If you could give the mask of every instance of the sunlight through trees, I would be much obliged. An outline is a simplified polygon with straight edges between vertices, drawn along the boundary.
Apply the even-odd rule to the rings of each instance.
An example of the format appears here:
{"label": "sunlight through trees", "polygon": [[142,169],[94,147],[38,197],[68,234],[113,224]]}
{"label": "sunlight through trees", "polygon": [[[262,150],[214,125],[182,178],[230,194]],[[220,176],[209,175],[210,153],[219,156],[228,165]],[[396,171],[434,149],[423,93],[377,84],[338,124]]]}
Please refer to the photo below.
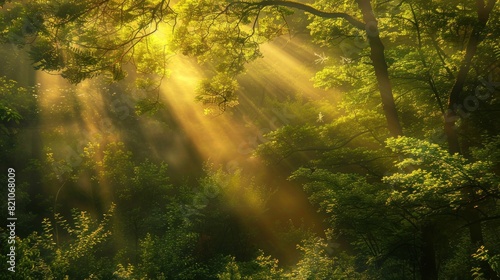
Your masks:
{"label": "sunlight through trees", "polygon": [[433,279],[500,279],[500,125],[498,121],[500,84],[500,7],[496,0],[461,1],[421,0],[384,1],[356,0],[259,0],[237,1],[215,0],[145,0],[21,1],[0,1],[0,51],[4,59],[0,66],[0,150],[3,182],[1,210],[5,226],[0,227],[2,272],[0,279]]}

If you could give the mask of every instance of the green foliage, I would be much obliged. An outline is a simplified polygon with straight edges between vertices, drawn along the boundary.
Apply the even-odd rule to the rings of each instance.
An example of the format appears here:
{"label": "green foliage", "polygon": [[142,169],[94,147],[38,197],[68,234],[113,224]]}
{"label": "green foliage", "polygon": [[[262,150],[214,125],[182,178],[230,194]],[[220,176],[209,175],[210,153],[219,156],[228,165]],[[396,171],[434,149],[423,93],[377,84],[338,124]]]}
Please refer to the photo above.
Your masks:
{"label": "green foliage", "polygon": [[[148,37],[156,31],[162,22],[168,22],[173,20],[173,14],[167,1],[156,1],[126,2],[110,0],[104,1],[97,1],[89,0],[76,3],[65,1],[54,3],[43,1],[33,1],[28,4],[14,2],[13,8],[3,11],[4,23],[4,29],[3,40],[22,46],[28,45],[30,54],[36,68],[58,73],[74,84],[101,74],[109,74],[112,79],[116,80],[124,78],[126,74],[122,67],[128,63],[137,64],[137,71],[143,74],[165,74],[164,63],[158,64],[166,61],[164,48]],[[163,59],[152,59],[153,52],[155,57],[163,57]],[[134,59],[141,60],[135,63]]]}
{"label": "green foliage", "polygon": [[216,106],[221,112],[225,111],[227,107],[235,107],[238,103],[236,93],[238,85],[235,79],[225,74],[220,73],[211,79],[205,80],[201,82],[197,89],[197,95],[196,100],[206,105]]}
{"label": "green foliage", "polygon": [[[57,71],[61,70],[63,62],[62,54],[58,50],[52,43],[49,39],[39,39],[32,47],[29,52],[34,64],[35,69],[39,70],[52,71]],[[70,75],[66,74],[66,78],[70,78],[74,81],[78,80],[78,78],[72,78]],[[84,72],[81,76],[85,76]]]}
{"label": "green foliage", "polygon": [[[497,118],[498,100],[493,93],[497,88],[484,82],[495,82],[498,71],[499,8],[497,4],[484,31],[459,98],[463,113],[457,125],[464,154],[450,155],[442,146],[444,139],[433,139],[440,134],[451,86],[455,83],[472,31],[477,25],[477,8],[473,1],[371,1],[385,51],[385,59],[399,115],[406,137],[389,139],[386,122],[365,29],[355,27],[344,19],[307,15],[263,1],[184,0],[172,6],[170,1],[150,0],[142,1],[89,0],[77,1],[0,1],[0,41],[27,49],[36,69],[59,74],[74,84],[103,74],[109,81],[137,76],[135,83],[141,90],[159,93],[162,80],[168,76],[167,61],[173,51],[197,58],[210,78],[202,81],[197,89],[197,101],[223,110],[238,105],[236,76],[245,71],[245,65],[261,57],[260,44],[305,26],[290,26],[291,19],[304,19],[311,36],[305,38],[325,49],[310,68],[316,72],[313,81],[316,87],[338,90],[338,96],[318,100],[297,96],[280,105],[291,110],[296,117],[272,126],[257,154],[274,163],[288,162],[295,171],[290,178],[301,182],[311,202],[324,217],[329,231],[326,240],[293,228],[280,234],[293,242],[305,239],[298,248],[303,255],[293,267],[280,267],[278,260],[257,251],[252,242],[253,227],[264,213],[270,192],[241,170],[230,172],[210,170],[194,185],[173,186],[169,181],[167,165],[133,155],[124,143],[89,143],[82,152],[72,151],[81,162],[61,159],[51,150],[44,151],[46,159],[37,162],[44,183],[77,186],[84,180],[93,191],[108,192],[118,206],[113,221],[107,215],[101,223],[93,222],[87,212],[73,211],[73,223],[56,214],[52,222],[45,219],[43,233],[17,239],[19,245],[18,276],[27,279],[99,278],[146,279],[352,279],[414,279],[425,274],[417,268],[424,262],[426,246],[430,243],[441,279],[459,278],[470,272],[475,279],[487,278],[484,263],[499,273],[498,247],[499,143]],[[2,151],[21,125],[37,117],[37,101],[32,89],[18,87],[15,83],[2,78],[0,82],[0,126]],[[358,19],[363,18],[356,1],[317,0],[308,7],[327,12],[344,13]],[[140,99],[136,107],[137,114],[154,113],[161,108],[159,96]],[[471,256],[470,247],[477,248],[466,229],[472,225],[478,225],[485,243]],[[52,104],[50,112],[64,111],[71,116],[81,103],[74,101],[71,106]],[[121,248],[120,253],[104,247],[109,237],[108,222],[114,225],[113,244]],[[479,105],[471,109],[465,101],[476,98]],[[434,227],[431,238],[424,238],[428,224]],[[268,119],[256,119],[251,121],[260,128]],[[116,255],[113,261],[106,257],[105,248]],[[108,202],[94,201],[98,208]],[[18,198],[25,200],[24,190]]]}
{"label": "green foliage", "polygon": [[[159,233],[166,228],[167,213],[166,204],[175,200],[171,196],[175,193],[169,181],[167,164],[161,163],[154,163],[147,159],[141,162],[134,161],[132,154],[122,142],[111,142],[103,149],[97,144],[90,143],[84,150],[82,165],[87,167],[95,175],[94,179],[97,184],[105,185],[111,190],[117,206],[117,211],[115,225],[123,231],[131,233],[137,243],[140,238],[146,237],[146,233]],[[103,160],[95,162],[96,157]]]}
{"label": "green foliage", "polygon": [[37,94],[36,87],[22,87],[16,82],[0,75],[0,156],[5,164],[11,162],[16,158],[22,158],[26,153],[24,150],[15,148],[23,141],[19,141],[23,131],[23,127],[37,121],[39,110],[37,102]]}
{"label": "green foliage", "polygon": [[127,186],[129,178],[128,177],[133,171],[133,165],[131,161],[132,153],[124,148],[126,147],[123,142],[114,142],[107,145],[106,149],[102,152],[103,156],[102,161],[98,164],[103,168],[100,175],[101,175],[102,179],[118,186]]}
{"label": "green foliage", "polygon": [[[17,111],[13,110],[10,108],[6,107],[2,104],[0,104],[0,111],[1,117],[0,115],[0,120],[6,122],[14,122],[19,125],[19,121],[23,118],[22,117]],[[2,128],[4,129],[4,133],[5,131],[5,127],[3,124]]]}
{"label": "green foliage", "polygon": [[285,244],[289,244],[294,246],[294,247],[304,241],[315,237],[315,234],[312,229],[305,225],[305,221],[301,219],[301,223],[297,226],[293,224],[295,223],[290,219],[288,223],[284,224],[279,223],[276,225],[275,234],[278,238],[281,241]]}
{"label": "green foliage", "polygon": [[249,262],[237,262],[233,256],[227,263],[223,273],[218,274],[218,279],[222,280],[237,279],[269,280],[276,279],[287,279],[291,280],[308,279],[368,279],[362,273],[354,272],[353,262],[345,255],[340,254],[336,257],[326,254],[327,244],[324,239],[317,237],[313,237],[303,240],[302,245],[297,245],[297,248],[302,252],[302,256],[299,262],[295,265],[286,269],[280,268],[278,260],[264,254],[261,250],[258,256],[253,260]]}
{"label": "green foliage", "polygon": [[471,259],[470,241],[468,232],[462,231],[453,236],[453,242],[450,242],[450,244],[437,244],[441,247],[445,247],[447,248],[440,253],[441,260],[440,265],[440,274],[450,278],[455,277],[462,277],[466,275],[470,275],[471,267],[474,267],[474,262],[472,257]]}
{"label": "green foliage", "polygon": [[[36,229],[36,226],[34,222],[38,215],[38,213],[34,213],[30,206],[34,199],[29,192],[29,184],[26,182],[19,182],[16,184],[15,193],[16,198],[15,205],[15,214],[17,219],[16,224],[16,234],[19,236],[26,236]],[[6,202],[0,206],[1,213],[7,214],[9,206],[12,206],[12,204]],[[8,196],[8,188],[3,188],[5,189],[0,189],[0,196],[7,198]],[[8,182],[7,174],[0,176],[0,180]],[[0,231],[0,237],[3,233],[4,227]],[[4,247],[8,247],[7,245]]]}
{"label": "green foliage", "polygon": [[241,274],[240,274],[238,265],[236,262],[234,257],[232,257],[230,261],[227,264],[223,273],[219,274],[218,275],[218,279],[221,280],[241,280]]}
{"label": "green foliage", "polygon": [[[95,276],[99,278],[108,277],[111,272],[101,254],[103,246],[111,234],[109,227],[109,220],[115,210],[112,204],[109,210],[100,222],[91,219],[87,212],[74,210],[72,225],[63,218],[57,214],[54,221],[44,218],[42,235],[34,232],[25,238],[17,238],[16,241],[18,254],[16,264],[16,276],[25,279],[66,279],[81,279]],[[62,228],[66,235],[63,236]]]}
{"label": "green foliage", "polygon": [[223,272],[217,275],[217,279],[222,280],[234,280],[249,279],[262,280],[283,279],[287,279],[284,274],[283,269],[278,268],[278,260],[274,259],[270,256],[265,256],[264,252],[260,251],[258,256],[253,260],[249,262],[237,262],[233,256],[228,260],[226,264]]}
{"label": "green foliage", "polygon": [[[15,273],[17,277],[24,279],[55,279],[53,269],[50,265],[50,260],[44,259],[43,255],[44,249],[42,237],[37,232],[33,232],[32,234],[22,239],[16,237],[16,268]],[[2,261],[6,261],[5,254],[2,254]],[[6,277],[4,279],[12,279]]]}
{"label": "green foliage", "polygon": [[[442,256],[443,272],[450,276],[459,274],[456,270],[462,270],[472,264],[469,251],[470,243],[462,237],[463,233],[464,223],[477,222],[499,212],[492,203],[498,195],[498,184],[500,180],[493,170],[493,164],[487,158],[480,158],[472,161],[458,154],[451,155],[436,144],[432,144],[427,141],[406,137],[387,139],[387,146],[400,155],[400,159],[396,166],[400,168],[400,172],[384,177],[384,181],[393,185],[394,189],[386,203],[409,212],[403,215],[412,224],[417,227],[427,224],[431,221],[439,225],[443,230],[433,238],[444,240],[452,240],[458,244],[438,249],[444,251]],[[481,267],[474,266],[473,275],[476,279],[482,279]],[[473,257],[477,260],[485,260],[483,251],[479,251]],[[472,216],[468,210],[472,208],[482,214],[478,217]],[[448,219],[444,217],[457,217],[463,220]],[[495,223],[488,224],[492,229],[496,227]],[[446,229],[455,228],[455,232]],[[480,155],[479,149],[475,151]]]}
{"label": "green foliage", "polygon": [[216,169],[210,166],[206,168],[206,176],[200,179],[198,188],[190,194],[191,199],[185,207],[184,225],[201,235],[200,247],[198,257],[205,260],[215,258],[220,255],[231,255],[242,260],[247,260],[253,256],[256,249],[252,241],[255,232],[252,228],[259,220],[266,211],[266,203],[272,192],[264,186],[257,185],[254,178],[245,176],[239,168],[233,172],[226,172],[222,168]]}
{"label": "green foliage", "polygon": [[[256,153],[271,163],[286,162],[300,167],[300,165],[315,168],[329,167],[336,172],[357,172],[380,178],[388,169],[389,159],[393,156],[382,149],[382,140],[389,134],[383,129],[385,120],[379,112],[369,109],[362,109],[359,103],[354,105],[342,102],[335,97],[312,101],[298,96],[297,100],[289,101],[285,108],[294,117],[289,120],[287,125],[279,127],[265,135],[267,141],[257,148]],[[305,156],[311,161],[304,161]]]}
{"label": "green foliage", "polygon": [[[488,161],[480,160],[473,162],[469,162],[462,156],[457,154],[451,155],[436,144],[432,144],[426,141],[404,137],[388,139],[386,144],[395,152],[405,157],[395,165],[403,171],[384,178],[385,181],[399,187],[391,195],[388,203],[405,203],[418,208],[422,215],[428,214],[435,209],[441,209],[446,205],[452,209],[458,209],[469,203],[478,203],[486,197],[499,195],[496,186],[500,179],[491,171],[492,163]],[[475,198],[471,202],[471,196]]]}
{"label": "green foliage", "polygon": [[161,103],[157,100],[146,99],[142,99],[137,102],[135,106],[135,111],[138,116],[145,114],[154,115],[160,110],[164,108],[163,104]]}
{"label": "green foliage", "polygon": [[163,237],[155,237],[148,234],[145,238],[141,240],[141,249],[140,262],[137,268],[137,272],[140,278],[151,279],[195,279],[206,275],[206,268],[196,263],[192,256],[197,236],[195,233],[191,233],[181,229],[174,229],[166,232]]}
{"label": "green foliage", "polygon": [[117,267],[116,271],[112,274],[117,277],[117,279],[123,280],[130,279],[134,279],[133,277],[135,270],[134,266],[128,263],[126,267],[121,264],[118,264]]}
{"label": "green foliage", "polygon": [[358,252],[356,258],[359,262],[365,263],[367,267],[357,267],[353,269],[371,270],[374,275],[380,274],[393,279],[400,279],[408,271],[407,262],[417,261],[406,250],[400,247],[402,243],[408,242],[407,238],[411,240],[411,225],[400,221],[398,210],[386,207],[385,202],[390,193],[390,189],[381,184],[370,183],[362,176],[355,174],[332,173],[326,170],[318,169],[313,171],[303,168],[296,171],[291,178],[305,180],[304,189],[309,195],[310,200],[327,218],[329,226],[334,229],[332,238],[349,242],[354,249]]}
{"label": "green foliage", "polygon": [[[198,260],[200,238],[199,234],[181,224],[174,224],[169,222],[169,227],[164,231],[160,232],[156,235],[148,233],[139,241],[138,261],[134,264],[129,263],[125,266],[118,262],[114,275],[120,279],[215,279],[214,274],[214,267],[219,267],[216,258],[209,260]],[[168,213],[174,215],[182,213],[173,213]],[[170,205],[173,208],[178,207]],[[161,223],[161,220],[156,223]]]}
{"label": "green foliage", "polygon": [[291,274],[292,275],[291,279],[341,279],[345,279],[339,269],[336,269],[334,259],[327,256],[325,250],[327,245],[321,238],[315,238],[304,241],[306,242],[302,245],[297,247],[303,252],[303,258],[298,262],[297,266]]}
{"label": "green foliage", "polygon": [[36,118],[38,111],[36,101],[37,96],[36,93],[35,88],[27,88],[18,86],[17,81],[9,80],[5,77],[0,77],[0,130],[3,134],[10,135],[15,134],[16,128],[23,120],[32,120]]}
{"label": "green foliage", "polygon": [[[482,246],[476,250],[478,251],[472,255],[473,258],[481,262],[487,262],[488,264],[493,270],[497,275],[497,277],[500,277],[500,255],[496,255],[492,256],[489,254],[487,248],[486,250],[484,246]],[[472,269],[472,276],[473,276],[475,280],[479,280],[484,279],[484,275],[481,271],[481,268],[477,267],[476,267]]]}
{"label": "green foliage", "polygon": [[476,147],[471,149],[471,152],[474,159],[481,160],[492,163],[497,168],[500,163],[500,136],[496,136],[486,140],[481,147]]}
{"label": "green foliage", "polygon": [[253,8],[236,2],[230,5],[224,1],[181,1],[178,5],[179,19],[183,24],[176,30],[174,43],[176,47],[185,55],[192,55],[197,57],[200,62],[208,62],[213,63],[217,71],[232,76],[242,72],[244,68],[244,64],[253,60],[260,56],[259,45],[262,41],[259,37],[256,29],[246,25],[253,21],[259,11],[258,7]]}

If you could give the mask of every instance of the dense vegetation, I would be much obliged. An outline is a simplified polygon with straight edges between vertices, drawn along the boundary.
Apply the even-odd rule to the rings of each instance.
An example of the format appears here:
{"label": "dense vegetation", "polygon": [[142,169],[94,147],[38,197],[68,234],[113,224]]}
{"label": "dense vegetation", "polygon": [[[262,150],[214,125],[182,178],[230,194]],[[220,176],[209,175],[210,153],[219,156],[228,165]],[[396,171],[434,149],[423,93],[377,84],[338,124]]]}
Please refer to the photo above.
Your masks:
{"label": "dense vegetation", "polygon": [[[215,0],[95,0],[71,1],[1,1],[0,38],[5,59],[0,79],[0,145],[2,182],[8,182],[8,168],[16,169],[16,272],[2,268],[1,279],[479,279],[500,279],[500,44],[500,8],[496,0],[424,0],[378,1],[363,0],[315,1],[262,0],[235,1]],[[216,146],[201,135],[196,139],[174,138],[172,134],[181,130],[176,120],[190,117],[190,111],[166,100],[178,100],[186,87],[195,92],[206,122],[234,121],[228,129],[258,128],[258,136],[237,147],[239,156],[252,159],[244,162],[217,162],[218,148],[228,146],[221,137]],[[326,90],[319,98],[307,93],[314,88],[290,89],[282,82],[264,77],[293,70],[264,67],[261,63],[266,47],[285,41],[292,46],[286,50],[309,70],[315,87]],[[269,217],[281,188],[299,186],[322,221],[318,224],[292,216],[288,222]],[[34,75],[43,72],[62,76],[69,84],[57,89],[44,90]],[[172,76],[182,67],[202,77],[194,88]],[[209,155],[198,149],[174,150],[175,142],[206,143]],[[2,263],[9,263],[8,229],[2,226]],[[25,56],[37,72],[18,70]],[[185,156],[189,163],[180,168],[168,163]],[[7,220],[7,203],[1,202],[3,222]],[[263,91],[247,74],[262,80]],[[260,114],[249,115],[247,110],[259,107]],[[169,82],[178,91],[164,92]],[[7,197],[8,188],[1,188],[2,200]],[[261,93],[280,92],[271,96],[259,97]],[[268,179],[284,175],[289,180]]]}

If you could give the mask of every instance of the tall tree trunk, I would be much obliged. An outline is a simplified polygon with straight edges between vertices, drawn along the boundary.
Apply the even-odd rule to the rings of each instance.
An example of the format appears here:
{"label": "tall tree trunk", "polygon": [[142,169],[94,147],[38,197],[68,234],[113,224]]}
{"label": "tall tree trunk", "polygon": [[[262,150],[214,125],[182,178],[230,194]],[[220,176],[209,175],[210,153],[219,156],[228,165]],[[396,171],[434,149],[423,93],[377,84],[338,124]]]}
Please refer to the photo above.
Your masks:
{"label": "tall tree trunk", "polygon": [[390,82],[386,60],[384,52],[384,46],[379,36],[379,32],[376,18],[374,16],[371,4],[369,0],[357,0],[358,5],[363,15],[363,19],[366,24],[365,28],[371,52],[370,57],[372,61],[381,97],[384,112],[387,122],[389,131],[394,138],[403,134],[402,129],[397,112],[392,91],[392,86]]}
{"label": "tall tree trunk", "polygon": [[[444,117],[444,131],[447,138],[449,152],[453,154],[457,153],[462,154],[459,139],[456,129],[456,122],[461,109],[460,97],[470,69],[473,57],[475,56],[478,46],[483,40],[482,34],[485,28],[492,10],[497,0],[488,0],[486,4],[484,0],[476,0],[478,23],[474,25],[466,47],[465,54],[461,63],[460,68],[452,88],[449,94],[447,110]],[[478,212],[474,208],[474,193],[472,189],[468,188],[463,191],[465,195],[469,197],[471,201],[465,210],[466,218],[470,221],[469,228],[469,232],[472,246],[476,249],[484,243],[483,233]],[[489,265],[485,264],[482,266],[486,279],[499,279],[496,274]]]}
{"label": "tall tree trunk", "polygon": [[444,117],[444,130],[446,135],[450,154],[460,153],[460,146],[455,124],[458,119],[458,111],[461,107],[460,97],[469,71],[471,66],[472,59],[476,53],[478,45],[482,40],[482,32],[485,28],[491,12],[495,4],[496,0],[489,0],[485,6],[484,0],[476,0],[478,19],[478,23],[474,26],[466,47],[466,51],[459,70],[452,88],[449,94],[447,109],[447,111]]}
{"label": "tall tree trunk", "polygon": [[420,264],[420,271],[422,280],[434,279],[438,279],[438,273],[436,267],[436,263],[434,243],[434,228],[433,224],[427,224],[422,226],[421,231],[421,240],[422,244]]}
{"label": "tall tree trunk", "polygon": [[354,27],[360,29],[365,29],[371,51],[370,57],[373,64],[382,102],[384,113],[391,136],[396,137],[402,135],[402,128],[400,124],[395,104],[388,72],[388,68],[385,57],[384,50],[384,46],[379,36],[379,31],[377,25],[377,21],[374,15],[370,0],[357,0],[357,3],[363,15],[363,22],[345,13],[333,12],[327,12],[321,11],[309,5],[294,1],[280,0],[264,0],[253,5],[262,7],[271,6],[281,6],[293,8],[301,10],[323,18],[341,18],[347,21]]}
{"label": "tall tree trunk", "polygon": [[[374,69],[378,84],[384,111],[390,133],[394,138],[403,134],[402,129],[397,112],[394,99],[384,52],[384,46],[379,35],[378,24],[371,5],[370,0],[357,0],[357,3],[363,15],[363,19],[366,24],[366,32],[371,52],[370,57],[373,63]],[[420,273],[423,280],[437,280],[436,258],[433,235],[432,225],[422,227],[421,231],[422,245],[420,260],[421,264],[420,269]]]}

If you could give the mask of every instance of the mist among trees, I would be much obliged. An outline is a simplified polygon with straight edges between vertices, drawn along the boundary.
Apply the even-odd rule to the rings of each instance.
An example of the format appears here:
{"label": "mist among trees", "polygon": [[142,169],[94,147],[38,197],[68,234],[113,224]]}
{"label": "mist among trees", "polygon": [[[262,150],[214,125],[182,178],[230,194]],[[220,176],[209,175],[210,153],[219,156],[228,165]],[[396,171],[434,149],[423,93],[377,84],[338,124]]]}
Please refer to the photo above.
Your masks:
{"label": "mist among trees", "polygon": [[496,0],[305,1],[271,0],[226,1],[220,0],[94,0],[72,1],[0,1],[0,55],[0,133],[2,213],[1,279],[423,279],[500,279],[500,7]]}

